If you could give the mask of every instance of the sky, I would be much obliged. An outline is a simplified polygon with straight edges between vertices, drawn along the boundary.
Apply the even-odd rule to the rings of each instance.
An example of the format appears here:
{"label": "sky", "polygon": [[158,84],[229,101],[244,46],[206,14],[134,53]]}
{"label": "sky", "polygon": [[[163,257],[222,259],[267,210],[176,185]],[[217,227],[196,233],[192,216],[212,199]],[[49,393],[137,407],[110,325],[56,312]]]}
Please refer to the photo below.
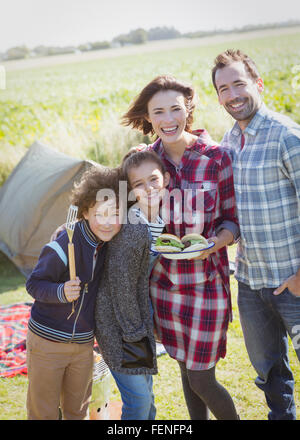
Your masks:
{"label": "sky", "polygon": [[122,0],[0,0],[0,53],[14,46],[25,45],[29,48],[33,48],[39,45],[58,46],[77,45],[91,41],[111,40],[118,35],[140,27],[148,30],[152,27],[161,26],[174,27],[182,33],[191,31],[241,27],[248,24],[259,24],[284,21],[291,19],[300,20],[300,0],[286,0],[282,1],[268,0]]}

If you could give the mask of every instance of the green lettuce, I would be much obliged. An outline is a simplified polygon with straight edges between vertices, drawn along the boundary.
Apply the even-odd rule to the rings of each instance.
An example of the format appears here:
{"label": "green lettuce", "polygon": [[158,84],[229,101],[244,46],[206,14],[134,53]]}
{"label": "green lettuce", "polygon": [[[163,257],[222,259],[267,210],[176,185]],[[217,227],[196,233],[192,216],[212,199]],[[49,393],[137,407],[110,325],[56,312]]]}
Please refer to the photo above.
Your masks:
{"label": "green lettuce", "polygon": [[168,245],[180,248],[181,249],[185,248],[183,244],[171,239],[170,239],[168,244],[164,243],[159,236],[156,241],[156,246],[168,246]]}
{"label": "green lettuce", "polygon": [[201,243],[205,244],[204,240],[200,239],[192,239],[190,240],[189,240],[191,244],[192,245],[196,244]]}

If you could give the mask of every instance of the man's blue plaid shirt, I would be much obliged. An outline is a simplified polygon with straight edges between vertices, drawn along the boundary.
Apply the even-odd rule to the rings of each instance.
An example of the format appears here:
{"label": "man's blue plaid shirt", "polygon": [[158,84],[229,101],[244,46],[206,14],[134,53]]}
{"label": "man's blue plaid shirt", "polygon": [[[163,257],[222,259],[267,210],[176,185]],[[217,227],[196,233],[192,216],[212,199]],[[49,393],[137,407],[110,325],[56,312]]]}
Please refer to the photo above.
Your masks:
{"label": "man's blue plaid shirt", "polygon": [[278,287],[285,279],[297,272],[300,266],[300,126],[287,117],[271,111],[263,104],[244,131],[245,145],[241,151],[241,130],[237,122],[230,131],[226,133],[222,141],[222,146],[229,150],[233,161],[234,183],[241,237],[238,245],[236,271],[236,278],[254,289]]}

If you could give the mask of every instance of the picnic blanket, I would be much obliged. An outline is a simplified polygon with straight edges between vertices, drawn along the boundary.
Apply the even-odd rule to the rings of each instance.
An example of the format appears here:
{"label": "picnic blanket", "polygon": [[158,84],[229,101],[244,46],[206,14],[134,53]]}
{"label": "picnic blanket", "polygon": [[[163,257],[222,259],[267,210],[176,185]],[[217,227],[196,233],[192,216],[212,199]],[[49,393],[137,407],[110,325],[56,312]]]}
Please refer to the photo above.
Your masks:
{"label": "picnic blanket", "polygon": [[12,377],[19,374],[26,375],[27,373],[26,358],[26,343],[27,325],[30,315],[32,303],[18,303],[0,307],[0,377]]}
{"label": "picnic blanket", "polygon": [[[0,377],[12,377],[19,374],[23,375],[27,375],[26,356],[26,343],[27,325],[30,315],[32,303],[28,302],[4,306],[0,306]],[[157,356],[160,356],[166,353],[164,346],[159,343],[156,344]]]}

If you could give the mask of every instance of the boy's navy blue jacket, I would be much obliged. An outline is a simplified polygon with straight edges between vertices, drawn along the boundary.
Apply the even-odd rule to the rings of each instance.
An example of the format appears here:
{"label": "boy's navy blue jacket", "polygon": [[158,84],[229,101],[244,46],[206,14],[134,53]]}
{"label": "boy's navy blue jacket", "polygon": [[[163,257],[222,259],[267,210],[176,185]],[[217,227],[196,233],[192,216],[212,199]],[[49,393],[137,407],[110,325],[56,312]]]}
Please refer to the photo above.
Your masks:
{"label": "boy's navy blue jacket", "polygon": [[97,252],[99,242],[91,231],[87,220],[82,220],[76,224],[72,241],[74,243],[76,272],[81,282],[81,288],[80,297],[75,302],[75,312],[68,318],[72,310],[72,303],[68,302],[64,294],[64,282],[69,281],[68,248],[68,236],[66,231],[61,232],[57,239],[44,246],[36,266],[26,282],[26,288],[28,292],[35,300],[31,312],[28,328],[36,334],[50,340],[60,342],[69,342],[84,343],[94,340],[94,307],[106,251],[105,242]]}

